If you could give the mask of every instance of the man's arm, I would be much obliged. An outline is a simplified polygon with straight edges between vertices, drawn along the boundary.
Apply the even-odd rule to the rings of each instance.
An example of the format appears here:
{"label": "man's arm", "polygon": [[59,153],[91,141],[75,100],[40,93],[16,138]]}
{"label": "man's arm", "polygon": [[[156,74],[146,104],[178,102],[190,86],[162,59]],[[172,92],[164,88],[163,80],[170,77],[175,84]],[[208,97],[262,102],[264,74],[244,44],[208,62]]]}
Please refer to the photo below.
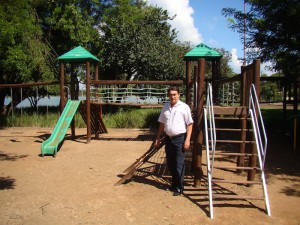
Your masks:
{"label": "man's arm", "polygon": [[164,123],[161,123],[160,121],[160,123],[156,139],[155,145],[157,148],[160,144],[160,138],[162,134],[164,131]]}
{"label": "man's arm", "polygon": [[190,141],[192,132],[193,124],[194,123],[192,123],[188,125],[186,129],[187,130],[186,134],[186,138],[184,144],[184,146],[183,146],[185,150],[188,150],[190,146]]}

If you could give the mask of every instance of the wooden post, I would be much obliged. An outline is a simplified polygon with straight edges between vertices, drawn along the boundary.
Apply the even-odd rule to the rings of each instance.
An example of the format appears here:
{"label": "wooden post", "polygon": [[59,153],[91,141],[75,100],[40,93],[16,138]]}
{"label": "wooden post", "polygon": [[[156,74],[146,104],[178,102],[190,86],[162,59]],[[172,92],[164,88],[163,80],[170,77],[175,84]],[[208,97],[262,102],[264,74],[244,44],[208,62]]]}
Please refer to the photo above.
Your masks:
{"label": "wooden post", "polygon": [[90,100],[90,63],[88,60],[86,63],[86,107],[87,129],[87,143],[90,143],[91,139],[91,117]]}
{"label": "wooden post", "polygon": [[[292,119],[294,120],[293,127],[294,125],[293,134],[293,150],[296,151],[297,141],[297,123],[298,105],[298,98],[299,100],[298,91],[298,80],[297,75],[294,75],[293,90],[294,88],[293,105],[293,114],[294,118]],[[300,81],[299,82],[300,84]]]}
{"label": "wooden post", "polygon": [[96,64],[95,62],[95,80],[99,80],[99,74],[98,67],[99,67],[97,62]]}
{"label": "wooden post", "polygon": [[190,69],[191,63],[190,61],[186,61],[186,105],[187,103],[190,107],[191,105],[191,90],[190,92],[191,84],[191,71]]}
{"label": "wooden post", "polygon": [[62,61],[60,64],[60,114],[62,114],[65,104],[65,100],[64,87],[64,65]]}
{"label": "wooden post", "polygon": [[198,101],[197,100],[197,95],[198,91],[197,93],[199,83],[198,82],[198,66],[194,66],[194,79],[193,77],[194,83],[194,99],[193,106],[194,104],[194,109],[196,109]]}
{"label": "wooden post", "polygon": [[241,97],[240,98],[240,106],[246,106],[245,100],[245,96],[246,82],[246,71],[245,73],[246,66],[241,66],[241,78],[240,93]]}
{"label": "wooden post", "polygon": [[[70,92],[71,92],[70,94],[71,100],[75,100],[75,88],[74,73],[74,66],[71,62],[71,83]],[[74,140],[75,136],[75,116],[74,116],[71,122],[71,136]]]}
{"label": "wooden post", "polygon": [[201,184],[201,179],[203,174],[202,167],[202,150],[204,129],[203,125],[204,121],[203,115],[204,97],[204,81],[205,63],[205,59],[199,59],[198,62],[198,86],[197,97],[198,101],[196,113],[197,120],[196,118],[197,123],[198,124],[194,123],[194,129],[196,137],[196,146],[195,153],[196,167],[194,171],[195,171],[194,184],[195,187],[199,187]]}
{"label": "wooden post", "polygon": [[[253,61],[253,77],[252,81],[255,86],[256,92],[259,101],[260,99],[260,61],[261,60],[257,59]],[[249,166],[251,167],[255,167],[257,163],[257,157],[255,156],[250,156],[249,159]],[[247,180],[250,181],[254,181],[256,173],[256,171],[254,170],[250,170],[249,172],[248,170],[248,175]],[[254,143],[252,144],[251,145],[251,153],[253,154],[257,154],[257,148],[255,143]],[[258,114],[256,109],[256,115],[258,118]],[[249,88],[251,88],[251,84],[249,84]],[[256,106],[254,107],[259,107],[257,106]],[[249,102],[249,97],[248,100]],[[249,96],[249,93],[248,94]]]}
{"label": "wooden post", "polygon": [[259,101],[260,101],[260,61],[259,59],[255,59],[253,62],[254,66],[254,79],[253,79],[256,91],[257,96]]}
{"label": "wooden post", "polygon": [[[241,83],[240,88],[241,88],[240,92],[241,94],[240,105],[245,107],[246,105],[246,66],[241,66]],[[246,114],[244,118],[244,115],[241,119],[240,124],[242,130],[241,133],[240,140],[243,141],[240,145],[240,149],[239,152],[241,153],[245,153],[246,144],[244,142],[246,139],[246,132],[247,122],[245,118],[246,117],[247,117]],[[244,162],[245,160],[244,156],[238,156],[237,159],[237,166],[244,166]],[[244,170],[237,170],[238,173],[240,173]]]}
{"label": "wooden post", "polygon": [[[191,169],[192,167],[192,172],[195,176],[195,170],[197,165],[196,162],[196,157],[197,153],[196,148],[197,150],[197,143],[196,145],[197,139],[196,128],[195,124],[198,124],[198,118],[196,115],[194,118],[194,125],[192,134],[193,146],[192,160],[192,164]],[[193,79],[194,87],[194,91],[193,108],[193,113],[197,114],[196,113],[197,107],[198,100],[197,102],[198,86],[198,67],[196,66],[194,66],[194,75]]]}

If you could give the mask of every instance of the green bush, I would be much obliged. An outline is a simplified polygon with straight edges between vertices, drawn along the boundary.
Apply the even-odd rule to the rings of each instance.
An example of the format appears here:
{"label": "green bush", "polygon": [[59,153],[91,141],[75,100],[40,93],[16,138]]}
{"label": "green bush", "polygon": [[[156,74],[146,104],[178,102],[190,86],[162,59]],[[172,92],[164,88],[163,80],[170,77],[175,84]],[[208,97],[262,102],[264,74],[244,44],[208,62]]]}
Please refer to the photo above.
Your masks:
{"label": "green bush", "polygon": [[[103,114],[103,119],[104,123],[107,128],[157,128],[158,124],[157,120],[159,115],[160,109],[134,109],[127,107],[117,109],[115,113],[108,113]],[[26,110],[21,111],[16,109],[13,114],[8,116],[0,116],[0,127],[54,127],[59,119],[59,114],[57,110],[48,110],[48,112],[42,109],[38,113],[34,111]],[[76,127],[81,128],[87,127],[79,112],[75,113],[75,123]]]}

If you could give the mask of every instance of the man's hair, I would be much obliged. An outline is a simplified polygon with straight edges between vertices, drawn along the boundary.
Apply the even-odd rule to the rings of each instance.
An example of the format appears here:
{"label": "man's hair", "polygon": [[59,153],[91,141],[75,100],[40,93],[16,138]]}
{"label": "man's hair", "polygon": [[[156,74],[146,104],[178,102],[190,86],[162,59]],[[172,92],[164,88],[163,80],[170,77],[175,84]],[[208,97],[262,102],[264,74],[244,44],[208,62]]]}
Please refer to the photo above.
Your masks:
{"label": "man's hair", "polygon": [[170,86],[168,90],[168,94],[172,91],[177,91],[178,93],[179,94],[180,94],[179,89],[177,86]]}

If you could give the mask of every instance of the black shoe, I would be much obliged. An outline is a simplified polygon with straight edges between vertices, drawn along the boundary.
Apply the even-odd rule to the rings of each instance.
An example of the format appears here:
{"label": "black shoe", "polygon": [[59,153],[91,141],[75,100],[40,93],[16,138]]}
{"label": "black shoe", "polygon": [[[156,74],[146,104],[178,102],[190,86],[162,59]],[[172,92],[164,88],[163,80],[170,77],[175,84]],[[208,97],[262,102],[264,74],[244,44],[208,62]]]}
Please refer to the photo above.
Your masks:
{"label": "black shoe", "polygon": [[171,191],[172,192],[176,191],[176,188],[172,186],[170,186],[166,188],[167,191]]}
{"label": "black shoe", "polygon": [[183,190],[181,189],[177,189],[177,187],[174,191],[173,196],[181,196],[183,194]]}

